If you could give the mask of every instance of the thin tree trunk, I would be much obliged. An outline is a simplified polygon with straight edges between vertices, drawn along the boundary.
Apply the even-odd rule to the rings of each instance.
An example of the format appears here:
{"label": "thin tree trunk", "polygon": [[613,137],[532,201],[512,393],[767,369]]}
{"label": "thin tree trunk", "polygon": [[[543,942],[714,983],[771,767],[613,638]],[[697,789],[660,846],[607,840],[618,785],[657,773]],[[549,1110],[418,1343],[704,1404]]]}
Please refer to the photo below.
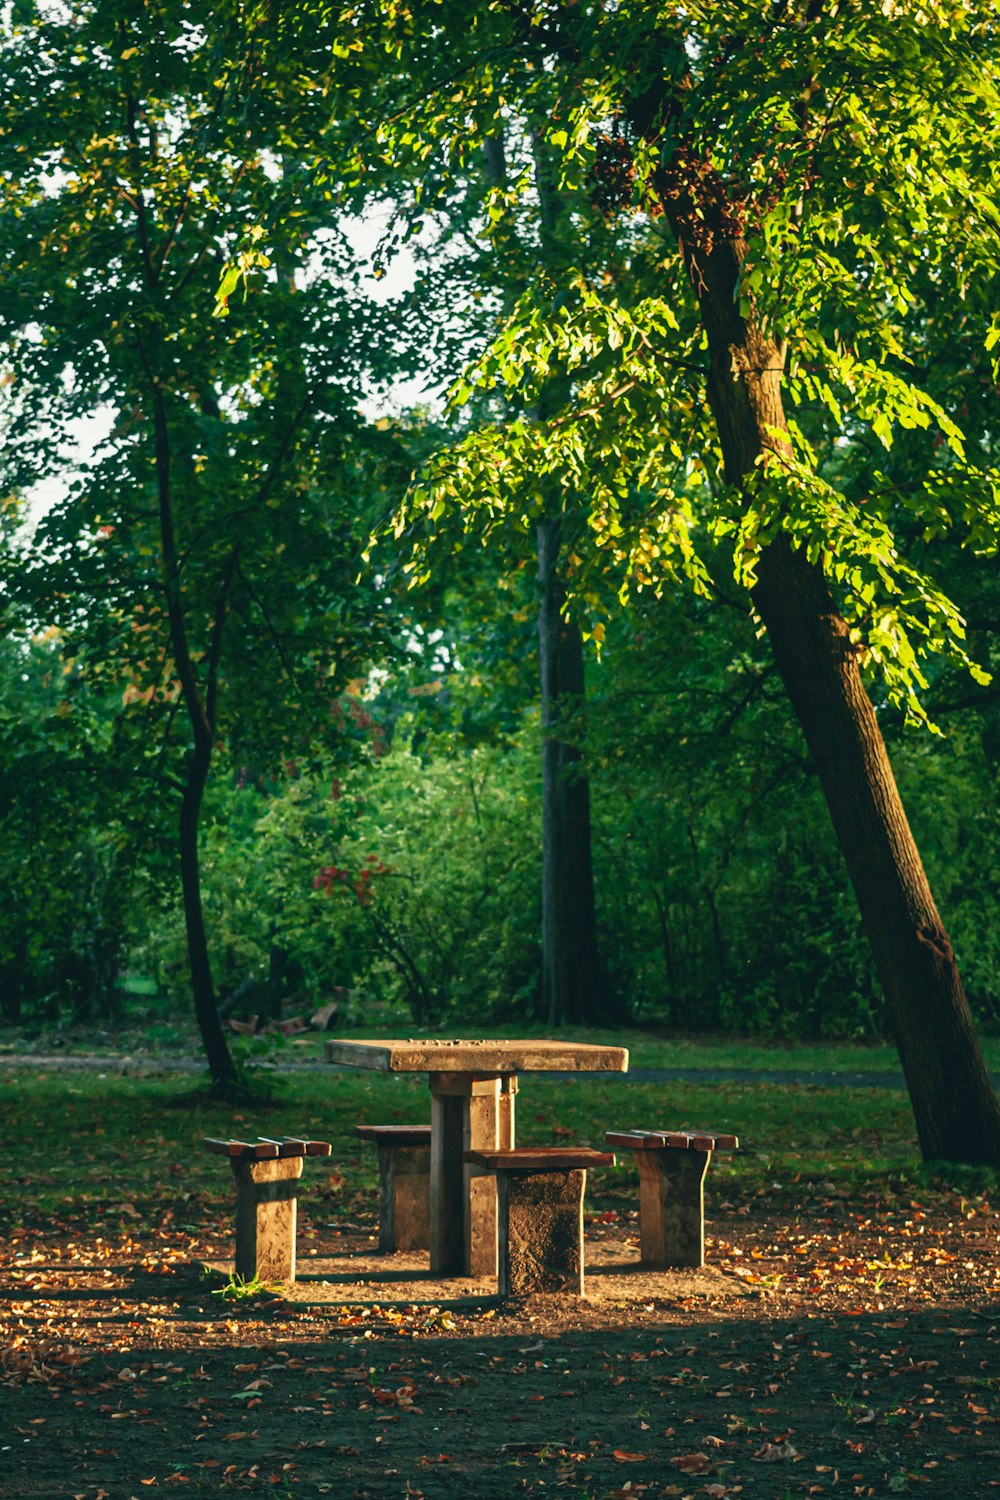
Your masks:
{"label": "thin tree trunk", "polygon": [[[170,366],[163,353],[157,313],[150,322],[136,321],[137,347],[147,381],[153,419],[154,454],[160,535],[160,559],[169,631],[175,667],[194,740],[179,815],[179,857],[188,954],[195,1012],[214,1086],[221,1091],[236,1082],[236,1073],[218,1011],[201,900],[198,837],[200,811],[214,750],[217,680],[228,594],[235,572],[239,548],[232,551],[225,567],[216,606],[212,640],[205,660],[206,686],[203,696],[190,650],[181,579],[181,568],[175,528],[171,441],[162,371]],[[159,258],[154,252],[156,218],[148,206],[144,184],[143,148],[139,133],[140,102],[131,91],[124,96],[126,127],[132,171],[132,201],[135,209],[143,286],[152,295],[158,285],[170,239],[163,242]],[[118,23],[123,43],[128,38],[125,20]]]}
{"label": "thin tree trunk", "polygon": [[203,697],[188,642],[180,580],[180,568],[174,526],[171,485],[170,442],[164,393],[159,381],[151,374],[162,562],[168,618],[174,661],[194,739],[179,815],[179,855],[187,945],[195,1013],[214,1087],[221,1091],[236,1082],[237,1075],[219,1013],[211,967],[201,894],[198,832],[201,807],[214,749],[217,681],[228,596],[238,559],[238,547],[232,550],[223,575],[216,604],[212,636],[206,658],[207,686]]}
{"label": "thin tree trunk", "polygon": [[235,1081],[236,1075],[218,1008],[213,980],[200,883],[199,836],[200,810],[210,768],[210,756],[197,747],[190,758],[179,818],[179,846],[181,879],[188,958],[195,1013],[213,1083],[220,1088]]}
{"label": "thin tree trunk", "polygon": [[[550,515],[536,528],[540,584],[539,637],[543,742],[542,755],[542,1002],[549,1024],[606,1022],[616,1019],[606,970],[599,951],[592,856],[589,786],[579,749],[559,737],[559,719],[581,711],[584,700],[583,640],[578,625],[563,618],[565,593],[558,568],[562,525],[559,515]],[[560,232],[560,200],[555,173],[541,137],[532,137],[539,208],[539,233],[544,252],[556,265],[565,251]],[[538,415],[543,418],[553,399],[551,390],[540,402]]]}
{"label": "thin tree trunk", "polygon": [[591,847],[589,784],[582,770],[580,749],[560,736],[560,721],[582,706],[584,689],[583,645],[579,627],[563,618],[564,591],[558,573],[560,521],[550,519],[540,524],[537,531],[540,584],[539,629],[542,723],[542,811],[543,857],[542,892],[543,1007],[550,1025],[612,1020],[608,979],[597,944],[597,922]]}

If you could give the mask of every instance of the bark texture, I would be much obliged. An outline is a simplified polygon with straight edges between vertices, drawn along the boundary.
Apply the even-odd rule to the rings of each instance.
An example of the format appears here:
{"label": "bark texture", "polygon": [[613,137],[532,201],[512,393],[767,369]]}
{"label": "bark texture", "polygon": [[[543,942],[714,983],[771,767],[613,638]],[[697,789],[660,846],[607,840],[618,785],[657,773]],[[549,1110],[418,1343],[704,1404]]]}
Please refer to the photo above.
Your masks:
{"label": "bark texture", "polygon": [[542,722],[542,822],[543,844],[542,901],[542,970],[544,1011],[551,1025],[609,1020],[612,1009],[607,974],[599,952],[591,840],[589,783],[582,769],[580,749],[560,736],[560,723],[582,707],[584,691],[583,643],[578,626],[563,619],[564,592],[558,573],[560,521],[548,519],[537,528],[540,584],[539,634]]}

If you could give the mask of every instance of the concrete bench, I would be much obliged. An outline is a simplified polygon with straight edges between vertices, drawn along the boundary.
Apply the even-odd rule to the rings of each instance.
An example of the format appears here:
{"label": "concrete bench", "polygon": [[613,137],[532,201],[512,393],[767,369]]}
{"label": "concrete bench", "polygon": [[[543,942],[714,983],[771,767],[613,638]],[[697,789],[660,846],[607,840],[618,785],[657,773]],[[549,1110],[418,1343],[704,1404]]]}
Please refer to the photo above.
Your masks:
{"label": "concrete bench", "polygon": [[640,1257],[643,1264],[660,1267],[701,1267],[704,1263],[704,1182],[713,1151],[738,1149],[740,1143],[735,1135],[696,1131],[632,1131],[606,1132],[606,1144],[635,1152],[640,1182]]}
{"label": "concrete bench", "polygon": [[464,1159],[482,1172],[495,1175],[497,1184],[498,1290],[501,1297],[521,1297],[537,1292],[568,1292],[584,1294],[583,1205],[587,1168],[614,1165],[614,1154],[589,1148],[521,1148],[508,1150],[465,1152]]}
{"label": "concrete bench", "polygon": [[251,1140],[205,1138],[204,1144],[210,1152],[230,1158],[237,1187],[235,1274],[245,1280],[294,1282],[296,1270],[297,1179],[301,1176],[305,1156],[330,1156],[332,1147],[326,1142],[296,1138],[258,1138]]}
{"label": "concrete bench", "polygon": [[385,1253],[430,1249],[429,1191],[431,1126],[360,1125],[354,1128],[358,1138],[377,1144],[379,1183],[379,1251]]}

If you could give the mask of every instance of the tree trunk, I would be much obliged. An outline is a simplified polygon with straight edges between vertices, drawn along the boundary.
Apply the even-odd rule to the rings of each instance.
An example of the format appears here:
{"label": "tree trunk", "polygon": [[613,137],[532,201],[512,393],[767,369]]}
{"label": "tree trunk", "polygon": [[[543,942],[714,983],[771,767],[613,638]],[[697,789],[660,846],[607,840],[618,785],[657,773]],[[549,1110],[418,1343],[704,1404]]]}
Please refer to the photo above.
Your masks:
{"label": "tree trunk", "polygon": [[678,1025],[677,982],[677,972],[674,953],[674,946],[669,917],[669,905],[665,892],[662,896],[654,884],[651,888],[652,898],[656,909],[661,941],[661,949],[664,965],[666,988],[668,999],[670,1024],[674,1026]]}
{"label": "tree trunk", "polygon": [[583,644],[578,626],[563,619],[564,591],[558,575],[560,521],[546,520],[537,527],[540,585],[539,634],[542,722],[542,823],[543,845],[542,902],[542,1000],[549,1024],[605,1022],[614,1019],[607,975],[599,951],[591,848],[589,786],[581,767],[581,750],[559,736],[560,719],[582,706],[584,687]]}
{"label": "tree trunk", "polygon": [[1000,1108],[990,1085],[956,963],[904,812],[872,704],[863,686],[854,649],[820,570],[781,538],[762,556],[754,602],[767,628],[777,664],[812,754],[857,899],[864,929],[871,944],[910,1095],[924,1158],[1000,1164]]}
{"label": "tree trunk", "polygon": [[198,834],[200,813],[214,747],[219,662],[227,613],[228,597],[239,555],[238,543],[233,547],[222,573],[205,665],[207,684],[202,695],[188,639],[174,520],[171,480],[171,448],[164,389],[150,368],[159,510],[162,570],[167,613],[175,666],[191,727],[193,744],[179,815],[179,851],[187,943],[195,1012],[215,1090],[222,1092],[236,1082],[236,1071],[222,1026],[213,983],[201,895]]}
{"label": "tree trunk", "polygon": [[215,995],[200,885],[199,834],[200,809],[210,769],[210,752],[203,746],[196,746],[190,761],[179,817],[179,846],[182,890],[188,957],[195,1013],[213,1083],[219,1089],[236,1082],[236,1071],[230,1053]]}
{"label": "tree trunk", "polygon": [[[821,569],[781,535],[762,549],[752,596],[818,772],[876,963],[911,1100],[924,1159],[1000,1165],[1000,1105],[991,1087],[951,946],[938,913],[901,802],[874,710],[862,683],[857,656]],[[720,437],[726,483],[743,490],[764,464],[779,463],[789,450],[781,389],[784,352],[739,312],[738,276],[746,248],[739,239],[709,238],[707,246],[686,244],[682,209],[671,216],[698,294],[710,349],[709,401]]]}

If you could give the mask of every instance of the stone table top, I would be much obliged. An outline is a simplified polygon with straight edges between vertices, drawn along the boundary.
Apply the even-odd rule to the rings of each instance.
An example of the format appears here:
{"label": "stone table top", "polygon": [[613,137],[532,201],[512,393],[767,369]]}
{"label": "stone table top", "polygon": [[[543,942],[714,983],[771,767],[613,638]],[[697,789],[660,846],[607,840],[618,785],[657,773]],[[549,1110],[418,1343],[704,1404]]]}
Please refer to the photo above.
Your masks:
{"label": "stone table top", "polygon": [[327,1062],[387,1072],[468,1073],[492,1075],[536,1071],[573,1072],[626,1072],[628,1068],[628,1049],[620,1047],[553,1040],[432,1039],[407,1038],[380,1040],[330,1040],[326,1046]]}

